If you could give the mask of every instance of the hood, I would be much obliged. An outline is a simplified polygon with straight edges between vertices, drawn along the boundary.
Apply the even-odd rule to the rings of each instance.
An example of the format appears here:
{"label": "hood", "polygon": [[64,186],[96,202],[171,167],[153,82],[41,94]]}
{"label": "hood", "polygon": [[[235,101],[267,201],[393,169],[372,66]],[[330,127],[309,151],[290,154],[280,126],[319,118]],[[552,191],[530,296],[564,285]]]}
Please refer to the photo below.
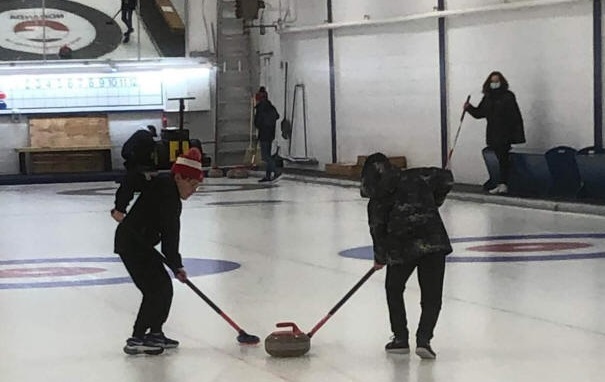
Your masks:
{"label": "hood", "polygon": [[360,191],[362,197],[373,198],[382,198],[387,196],[395,190],[400,179],[400,170],[393,167],[385,156],[386,161],[379,157],[375,158],[378,160],[373,160],[371,155],[363,166]]}

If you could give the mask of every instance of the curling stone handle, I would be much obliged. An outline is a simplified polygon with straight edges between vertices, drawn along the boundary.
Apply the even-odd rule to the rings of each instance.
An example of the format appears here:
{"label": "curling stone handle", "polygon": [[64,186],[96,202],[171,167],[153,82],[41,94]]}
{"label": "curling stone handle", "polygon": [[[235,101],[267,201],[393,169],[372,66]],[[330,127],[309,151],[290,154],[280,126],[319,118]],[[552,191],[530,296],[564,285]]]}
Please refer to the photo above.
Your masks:
{"label": "curling stone handle", "polygon": [[276,327],[280,328],[284,328],[288,327],[292,328],[293,333],[298,334],[302,333],[302,332],[296,324],[292,322],[281,322],[276,324]]}

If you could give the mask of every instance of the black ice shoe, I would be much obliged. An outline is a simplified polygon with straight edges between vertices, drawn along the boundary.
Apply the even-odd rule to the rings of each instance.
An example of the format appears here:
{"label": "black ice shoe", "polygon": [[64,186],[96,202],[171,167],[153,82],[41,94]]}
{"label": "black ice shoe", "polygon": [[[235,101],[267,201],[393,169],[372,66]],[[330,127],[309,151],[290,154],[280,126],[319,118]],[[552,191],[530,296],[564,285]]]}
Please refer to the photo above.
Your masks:
{"label": "black ice shoe", "polygon": [[410,351],[409,345],[407,339],[401,339],[395,336],[394,336],[391,341],[385,345],[385,351],[389,353],[400,354],[408,354]]}

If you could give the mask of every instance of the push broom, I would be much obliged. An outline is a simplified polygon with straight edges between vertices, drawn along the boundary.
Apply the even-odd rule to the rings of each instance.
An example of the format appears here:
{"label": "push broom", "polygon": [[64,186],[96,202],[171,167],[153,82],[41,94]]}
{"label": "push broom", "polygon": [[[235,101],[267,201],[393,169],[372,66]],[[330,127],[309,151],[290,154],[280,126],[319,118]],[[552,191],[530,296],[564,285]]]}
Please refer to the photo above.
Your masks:
{"label": "push broom", "polygon": [[[463,121],[466,113],[466,108],[462,113],[460,120],[460,123],[457,130],[453,144],[450,150],[449,150],[446,164],[445,168],[450,170],[451,160],[452,156],[458,140],[461,130]],[[467,98],[465,104],[469,102],[471,97],[469,94]]]}
{"label": "push broom", "polygon": [[[224,312],[207,296],[187,278],[184,283],[188,286],[219,315],[238,333],[237,340],[240,344],[249,345],[254,345],[259,343],[260,341],[259,337],[248,333],[237,324]],[[165,256],[160,253],[156,248],[150,246],[142,240],[142,238],[129,227],[122,223],[119,224],[126,227],[130,232],[139,242],[147,247],[157,256],[161,259],[161,261],[175,273],[175,270],[170,267]]]}

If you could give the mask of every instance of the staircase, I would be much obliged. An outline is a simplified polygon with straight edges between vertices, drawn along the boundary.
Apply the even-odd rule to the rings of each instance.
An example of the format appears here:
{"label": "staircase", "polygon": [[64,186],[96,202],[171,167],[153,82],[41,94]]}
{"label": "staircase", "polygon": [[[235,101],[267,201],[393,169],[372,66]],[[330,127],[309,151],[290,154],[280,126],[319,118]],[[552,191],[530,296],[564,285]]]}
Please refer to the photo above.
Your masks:
{"label": "staircase", "polygon": [[216,116],[217,132],[217,154],[216,163],[220,166],[230,166],[243,164],[243,160],[250,141],[250,114],[252,90],[251,86],[250,43],[249,35],[244,33],[243,21],[235,17],[235,0],[218,0],[218,16],[217,29],[218,33],[217,56],[218,73],[217,78],[217,98],[218,104]]}

